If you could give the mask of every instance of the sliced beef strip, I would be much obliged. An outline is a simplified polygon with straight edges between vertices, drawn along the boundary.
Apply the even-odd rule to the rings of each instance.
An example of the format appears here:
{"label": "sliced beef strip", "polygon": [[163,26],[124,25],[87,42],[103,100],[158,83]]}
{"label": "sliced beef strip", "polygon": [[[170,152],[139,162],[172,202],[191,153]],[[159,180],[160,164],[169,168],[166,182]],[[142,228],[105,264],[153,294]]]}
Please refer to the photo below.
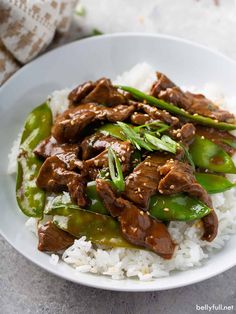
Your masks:
{"label": "sliced beef strip", "polygon": [[129,201],[117,196],[114,191],[111,187],[109,183],[103,180],[97,180],[97,191],[99,195],[103,201],[106,208],[111,214],[113,217],[117,217],[120,223],[122,235],[132,244],[140,246],[145,247],[153,251],[165,259],[169,259],[173,256],[175,245],[172,240],[167,228],[163,223],[158,221],[150,216],[146,213],[141,210]]}
{"label": "sliced beef strip", "polygon": [[96,180],[99,174],[101,169],[106,170],[104,169],[108,169],[108,151],[107,149],[105,150],[96,156],[83,162],[83,167],[82,171],[83,175],[91,180]]}
{"label": "sliced beef strip", "polygon": [[[124,174],[130,169],[131,165],[131,157],[134,150],[133,145],[128,141],[122,141],[113,137],[109,136],[101,135],[101,137],[96,140],[93,144],[93,148],[98,151],[103,150],[101,153],[92,158],[88,159],[84,161],[84,169],[88,174],[89,178],[93,180],[98,176],[99,170],[104,168],[108,168],[108,153],[107,148],[112,147],[114,151],[115,151],[121,162],[122,170]],[[86,151],[84,146],[84,152]]]}
{"label": "sliced beef strip", "polygon": [[100,133],[97,133],[90,135],[84,138],[80,145],[82,152],[82,160],[86,160],[91,158],[95,156],[97,152],[103,150],[101,149],[95,149],[94,147],[94,143],[96,143],[98,139],[102,136],[101,135]]}
{"label": "sliced beef strip", "polygon": [[156,121],[151,118],[150,118],[148,114],[141,113],[137,112],[134,112],[131,117],[131,120],[132,124],[139,125],[143,125],[149,123]]}
{"label": "sliced beef strip", "polygon": [[56,156],[65,163],[68,170],[72,170],[82,163],[78,160],[79,146],[78,144],[72,144],[66,143],[62,144],[58,143],[56,139],[52,136],[50,136],[39,144],[34,151],[35,155],[37,156],[45,159],[52,156]]}
{"label": "sliced beef strip", "polygon": [[180,128],[176,129],[170,129],[168,133],[171,138],[177,141],[181,141],[183,143],[188,145],[191,144],[194,139],[196,134],[196,130],[195,126],[191,123],[185,123],[187,124],[183,124]]}
{"label": "sliced beef strip", "polygon": [[102,78],[95,82],[89,81],[83,84],[78,86],[70,92],[68,98],[71,102],[72,105],[77,105],[80,103],[84,103],[84,104],[93,102],[109,106],[128,103],[126,97],[122,94],[114,87],[109,79],[105,78]]}
{"label": "sliced beef strip", "polygon": [[83,177],[79,174],[73,171],[66,170],[66,164],[57,156],[47,157],[41,168],[36,182],[38,187],[50,192],[60,192],[68,190],[71,197],[80,207],[86,207],[87,201],[85,194],[86,183]]}
{"label": "sliced beef strip", "polygon": [[151,91],[151,95],[158,98],[171,103],[179,107],[184,109],[192,114],[196,113],[220,121],[224,121],[228,122],[236,119],[235,118],[234,115],[225,110],[221,109],[215,104],[203,95],[199,94],[195,94],[188,92],[184,92],[172,82],[163,74],[157,73],[158,80],[153,86]]}
{"label": "sliced beef strip", "polygon": [[121,157],[129,154],[128,159],[129,159],[134,150],[133,147],[130,142],[126,141],[122,141],[114,137],[109,135],[105,135],[101,133],[97,132],[97,133],[87,137],[83,140],[81,144],[82,154],[82,159],[85,160],[89,159],[93,157],[102,151],[109,147],[110,147],[123,159],[125,159]]}
{"label": "sliced beef strip", "polygon": [[156,73],[157,77],[157,80],[153,85],[151,89],[151,95],[155,97],[159,97],[158,96],[161,91],[165,91],[169,88],[177,87],[176,86],[167,76],[160,72],[158,72]]}
{"label": "sliced beef strip", "polygon": [[120,104],[124,104],[127,103],[127,99],[124,95],[117,91],[117,88],[114,87],[109,79],[105,78],[102,78],[95,83],[95,87],[86,97],[82,99],[81,103],[88,103],[95,102],[101,104],[107,105],[108,106],[112,106]]}
{"label": "sliced beef strip", "polygon": [[71,104],[76,105],[90,93],[95,87],[96,86],[94,82],[90,81],[84,83],[80,85],[79,85],[75,88],[69,93],[68,98],[71,102]]}
{"label": "sliced beef strip", "polygon": [[58,228],[53,222],[49,221],[38,229],[38,250],[42,251],[51,252],[56,252],[67,249],[70,246],[74,243],[75,237],[74,237],[68,233]]}
{"label": "sliced beef strip", "polygon": [[208,207],[212,208],[212,212],[206,216],[202,219],[204,227],[204,232],[203,239],[208,241],[212,241],[216,237],[218,229],[218,220],[216,215],[212,207],[212,202],[210,197],[200,184],[197,183],[193,173],[193,170],[191,166],[185,163],[178,161],[168,160],[160,169],[161,179],[158,186],[158,191],[162,194],[169,195],[177,193],[184,192],[198,199],[208,206]]}
{"label": "sliced beef strip", "polygon": [[161,179],[158,186],[158,189],[161,194],[166,194],[168,195],[182,192],[186,192],[190,195],[199,199],[210,207],[212,207],[212,204],[210,196],[207,193],[202,187],[196,180],[193,173],[193,168],[189,165],[185,163],[175,160],[168,160],[164,165],[160,167],[159,171],[161,176]]}
{"label": "sliced beef strip", "polygon": [[114,107],[108,107],[96,104],[97,103],[90,103],[88,104],[83,104],[73,108],[67,110],[62,114],[58,116],[56,120],[52,129],[52,134],[60,143],[67,142],[78,142],[78,140],[81,136],[84,128],[93,122],[98,121],[103,121],[107,120],[111,122],[123,121],[129,118],[131,114],[135,111],[135,104],[127,105],[118,105]]}
{"label": "sliced beef strip", "polygon": [[58,116],[52,128],[52,134],[53,136],[58,142],[63,143],[67,142],[69,143],[78,142],[79,137],[80,137],[83,130],[86,127],[96,119],[96,115],[94,112],[88,111],[78,112],[77,114],[73,112],[75,110],[73,109],[69,109],[62,114],[63,115]]}
{"label": "sliced beef strip", "polygon": [[158,185],[161,178],[159,171],[160,167],[171,157],[168,155],[162,155],[157,153],[150,156],[147,156],[145,160],[139,164],[127,178],[126,177],[124,196],[136,204],[144,209],[148,208],[150,197],[157,193]]}
{"label": "sliced beef strip", "polygon": [[201,219],[203,223],[204,231],[204,233],[202,237],[202,240],[205,240],[209,242],[213,241],[217,235],[218,231],[218,218],[214,210],[213,209],[210,213]]}
{"label": "sliced beef strip", "polygon": [[164,110],[161,110],[155,107],[148,104],[143,103],[139,103],[138,105],[138,109],[144,111],[149,116],[152,121],[161,121],[168,124],[169,125],[174,126],[179,124],[179,120],[178,118],[173,116],[168,112]]}
{"label": "sliced beef strip", "polygon": [[199,136],[203,136],[208,139],[212,141],[224,149],[226,152],[232,156],[236,151],[236,149],[229,145],[225,141],[229,140],[230,141],[235,141],[236,139],[236,137],[232,134],[226,131],[219,130],[214,128],[203,127],[201,126],[197,126],[196,128],[196,132]]}

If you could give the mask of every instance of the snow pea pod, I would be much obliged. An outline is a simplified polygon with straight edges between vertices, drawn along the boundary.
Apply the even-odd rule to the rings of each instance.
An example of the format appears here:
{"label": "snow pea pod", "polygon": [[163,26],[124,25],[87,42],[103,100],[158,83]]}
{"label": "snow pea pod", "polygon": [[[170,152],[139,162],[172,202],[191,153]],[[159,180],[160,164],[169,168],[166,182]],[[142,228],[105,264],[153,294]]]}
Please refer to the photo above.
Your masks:
{"label": "snow pea pod", "polygon": [[107,123],[98,128],[98,130],[99,132],[105,135],[110,135],[119,139],[123,141],[127,140],[126,139],[125,135],[123,134],[122,129],[118,124]]}
{"label": "snow pea pod", "polygon": [[33,110],[28,116],[25,122],[20,145],[18,159],[18,167],[16,185],[16,197],[18,205],[24,214],[31,217],[42,217],[45,201],[45,192],[36,186],[36,179],[42,164],[42,161],[36,157],[33,151],[39,143],[50,135],[52,123],[52,113],[46,102]]}
{"label": "snow pea pod", "polygon": [[227,178],[217,175],[213,174],[201,173],[196,173],[195,176],[197,181],[209,194],[220,193],[230,189],[234,187],[236,187],[236,183],[234,183],[230,182]]}
{"label": "snow pea pod", "polygon": [[203,217],[210,213],[211,209],[201,202],[195,199],[183,194],[177,194],[175,195],[156,195],[152,197],[150,201],[149,212],[152,216],[163,221],[189,221],[202,218]]}
{"label": "snow pea pod", "polygon": [[[158,194],[152,197],[150,201],[149,211],[152,216],[163,221],[176,220],[188,221],[192,220],[199,219],[208,214],[212,210],[196,199],[195,199],[183,194],[178,194],[170,196]],[[96,182],[92,180],[88,185],[86,190],[88,198],[90,201],[90,205],[86,208],[91,212],[99,213],[105,215],[109,215],[109,213],[104,206],[96,190]],[[44,213],[54,215],[67,215],[71,212],[76,213],[80,208],[76,205],[71,203],[63,204],[59,198],[57,202],[52,203],[50,208]]]}
{"label": "snow pea pod", "polygon": [[193,115],[189,113],[183,109],[176,106],[172,104],[144,93],[134,88],[127,86],[119,86],[117,87],[121,89],[124,91],[128,92],[134,97],[138,100],[141,101],[145,100],[149,104],[157,107],[161,109],[166,110],[173,114],[181,116],[188,119],[190,121],[192,121],[199,124],[223,130],[235,130],[236,128],[236,124],[232,124],[223,122],[219,122],[213,119],[196,114]]}
{"label": "snow pea pod", "polygon": [[189,151],[192,157],[193,161],[195,165],[201,168],[210,170],[215,172],[228,173],[236,173],[236,168],[232,159],[222,148],[208,139],[201,137],[197,135],[194,141],[190,146]]}
{"label": "snow pea pod", "polygon": [[88,206],[88,210],[90,210],[90,211],[102,214],[108,214],[108,212],[106,208],[104,206],[102,200],[98,194],[96,188],[96,181],[93,181],[89,182],[86,189],[86,193],[90,203]]}
{"label": "snow pea pod", "polygon": [[[204,204],[198,200],[183,194],[169,195],[164,195],[158,194],[150,198],[150,204],[148,210],[152,216],[163,221],[176,220],[190,221],[191,220],[199,219],[208,214],[212,210]],[[100,198],[96,190],[96,182],[95,181],[88,183],[87,190],[87,194],[90,201],[89,210],[91,211],[98,212],[104,214],[109,215]]]}
{"label": "snow pea pod", "polygon": [[115,219],[110,216],[100,214],[92,212],[86,210],[78,209],[77,212],[73,211],[67,215],[66,216],[56,215],[53,218],[53,222],[61,229],[68,232],[76,237],[86,236],[86,239],[92,242],[97,244],[104,245],[112,247],[126,247],[128,248],[135,247],[130,244],[122,237],[119,224]]}

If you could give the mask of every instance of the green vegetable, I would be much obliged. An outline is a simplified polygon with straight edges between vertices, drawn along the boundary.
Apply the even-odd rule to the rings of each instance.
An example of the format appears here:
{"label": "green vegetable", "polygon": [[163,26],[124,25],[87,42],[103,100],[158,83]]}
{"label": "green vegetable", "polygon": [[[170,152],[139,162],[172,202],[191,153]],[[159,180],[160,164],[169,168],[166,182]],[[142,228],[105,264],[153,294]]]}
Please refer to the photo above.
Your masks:
{"label": "green vegetable", "polygon": [[154,133],[158,134],[158,135],[163,132],[164,132],[170,128],[170,126],[164,123],[156,121],[153,122],[144,124],[145,125],[141,125],[134,127],[133,126],[134,131],[138,133],[143,130],[144,132],[147,131],[152,132],[150,131],[154,130]]}
{"label": "green vegetable", "polygon": [[102,200],[98,194],[96,188],[96,181],[91,181],[93,182],[89,182],[86,189],[86,193],[90,203],[87,208],[91,211],[94,212],[102,214],[108,214],[108,212],[104,206]]}
{"label": "green vegetable", "polygon": [[98,128],[98,132],[99,132],[105,135],[110,135],[124,141],[126,140],[126,136],[125,138],[123,131],[122,133],[122,128],[117,124],[115,124],[107,123]]}
{"label": "green vegetable", "polygon": [[51,111],[46,102],[33,110],[28,116],[25,123],[19,150],[18,163],[18,168],[16,184],[16,198],[19,206],[24,214],[31,217],[42,217],[45,201],[45,192],[36,186],[36,179],[43,162],[34,155],[33,151],[39,143],[50,135],[52,123],[52,116]]}
{"label": "green vegetable", "polygon": [[146,101],[151,105],[153,105],[161,109],[166,110],[173,114],[181,116],[186,118],[189,120],[199,124],[204,125],[223,130],[235,130],[236,128],[236,124],[231,124],[223,122],[219,122],[210,118],[206,117],[196,114],[192,115],[183,109],[159,99],[156,98],[152,96],[146,94],[134,88],[126,86],[117,86],[124,91],[128,92],[138,100],[141,101],[145,100]]}
{"label": "green vegetable", "polygon": [[183,194],[178,194],[174,195],[156,195],[152,197],[150,201],[149,212],[152,216],[163,221],[170,221],[174,220],[181,221],[189,221],[202,218],[203,217],[210,213],[211,209],[201,202],[195,199]]}
{"label": "green vegetable", "polygon": [[[199,219],[208,214],[212,210],[201,202],[184,194],[165,195],[158,194],[150,198],[150,204],[148,210],[152,216],[163,221],[176,220],[190,221],[191,220]],[[87,194],[91,203],[96,205],[96,207],[88,208],[96,213],[98,208],[98,212],[109,215],[100,198],[96,190],[96,182],[92,181],[94,182],[90,182],[87,188]],[[165,211],[167,207],[170,211]],[[90,192],[92,189],[92,193]]]}
{"label": "green vegetable", "polygon": [[[149,212],[152,216],[156,218],[164,221],[177,220],[188,221],[192,220],[199,219],[208,214],[212,210],[201,202],[184,194],[166,195],[158,194],[150,198]],[[88,208],[90,212],[103,213],[101,214],[109,215],[109,213],[104,206],[96,190],[96,182],[95,181],[88,183],[87,191],[87,195],[91,203],[90,207]],[[61,204],[59,199],[57,197],[55,202],[52,202],[45,213],[52,215],[61,215],[66,216],[70,213],[76,213],[80,209],[77,205],[65,203],[63,205],[61,198]]]}
{"label": "green vegetable", "polygon": [[190,154],[188,149],[186,148],[184,144],[180,143],[178,144],[183,148],[185,155],[184,155],[189,164],[191,165],[195,172],[195,165],[192,158],[191,154]]}
{"label": "green vegetable", "polygon": [[221,139],[221,142],[226,144],[230,146],[235,149],[236,149],[236,140],[232,139]]}
{"label": "green vegetable", "polygon": [[70,213],[68,210],[68,215],[62,216],[60,214],[53,217],[53,222],[61,229],[68,232],[76,237],[86,236],[86,239],[92,242],[97,244],[104,245],[112,247],[129,247],[127,248],[134,247],[127,242],[122,236],[120,229],[119,223],[112,217],[91,212],[86,210],[78,209],[77,212],[73,211]]}
{"label": "green vegetable", "polygon": [[149,151],[151,151],[153,150],[153,146],[151,144],[144,141],[139,134],[135,132],[133,128],[127,124],[123,122],[117,122],[118,125],[122,130],[124,134],[127,138],[137,149],[141,150],[141,148],[143,148]]}
{"label": "green vegetable", "polygon": [[[168,136],[167,135],[163,135],[160,139],[157,137],[157,133],[154,137],[153,132],[150,132],[146,131],[141,137],[141,129],[138,127],[133,128],[127,124],[123,122],[117,122],[118,126],[120,126],[120,127],[127,138],[138,150],[142,150],[140,149],[143,148],[149,151],[160,150],[167,151],[175,154],[178,146],[178,143],[173,140]],[[163,131],[163,127],[162,125],[162,129]]]}
{"label": "green vegetable", "polygon": [[122,171],[122,169],[120,161],[113,149],[110,146],[108,149],[108,159],[110,175],[113,182],[116,187],[120,192],[124,191],[125,187],[125,183]]}
{"label": "green vegetable", "polygon": [[146,133],[145,136],[145,137],[149,143],[151,143],[157,150],[161,150],[169,152],[175,154],[178,146],[177,142],[173,141],[169,136],[165,135],[162,136],[161,139],[158,138],[150,134]]}
{"label": "green vegetable", "polygon": [[210,170],[215,172],[228,173],[236,173],[236,168],[232,159],[223,149],[216,144],[209,140],[203,137],[196,135],[194,142],[190,146],[189,151],[192,157],[193,161],[195,165],[201,168]]}
{"label": "green vegetable", "polygon": [[69,197],[65,197],[65,194],[60,194],[51,199],[46,205],[44,210],[44,214],[49,215],[61,215],[65,216],[71,214],[69,213],[77,212],[80,208],[79,206],[73,203],[69,195],[67,196]]}
{"label": "green vegetable", "polygon": [[217,175],[213,174],[201,173],[196,173],[195,175],[196,179],[201,186],[209,193],[212,194],[216,193],[220,193],[230,189],[234,187],[236,187],[236,185],[235,183],[231,183],[227,178]]}
{"label": "green vegetable", "polygon": [[135,150],[131,156],[131,161],[132,169],[134,169],[137,165],[141,163],[142,159],[142,156],[140,151],[139,150]]}

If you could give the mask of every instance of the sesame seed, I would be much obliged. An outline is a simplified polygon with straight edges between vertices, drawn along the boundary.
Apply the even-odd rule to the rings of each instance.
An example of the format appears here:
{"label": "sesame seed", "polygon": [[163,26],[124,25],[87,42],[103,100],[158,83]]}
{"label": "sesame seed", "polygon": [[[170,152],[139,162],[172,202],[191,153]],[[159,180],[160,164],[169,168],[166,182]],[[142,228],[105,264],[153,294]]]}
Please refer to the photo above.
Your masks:
{"label": "sesame seed", "polygon": [[171,210],[169,208],[165,208],[164,207],[163,211],[167,212]]}
{"label": "sesame seed", "polygon": [[176,187],[173,185],[174,184],[170,185],[170,189],[174,189]]}
{"label": "sesame seed", "polygon": [[205,137],[203,136],[201,136],[201,139],[205,139]]}
{"label": "sesame seed", "polygon": [[163,194],[163,190],[159,190],[159,193],[162,194]]}
{"label": "sesame seed", "polygon": [[125,161],[125,157],[123,155],[121,158],[122,161]]}
{"label": "sesame seed", "polygon": [[143,196],[140,192],[139,196],[142,200],[143,198]]}
{"label": "sesame seed", "polygon": [[144,213],[141,209],[140,214],[141,215],[142,215],[143,217]]}
{"label": "sesame seed", "polygon": [[137,191],[140,192],[141,192],[141,189],[138,187]]}

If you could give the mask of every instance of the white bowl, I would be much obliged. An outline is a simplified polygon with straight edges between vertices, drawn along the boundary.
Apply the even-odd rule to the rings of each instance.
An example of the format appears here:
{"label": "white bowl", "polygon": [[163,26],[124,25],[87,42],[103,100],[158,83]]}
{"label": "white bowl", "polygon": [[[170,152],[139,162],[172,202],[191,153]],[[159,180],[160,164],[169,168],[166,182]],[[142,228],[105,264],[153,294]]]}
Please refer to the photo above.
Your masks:
{"label": "white bowl", "polygon": [[220,54],[198,45],[184,40],[166,36],[139,34],[117,34],[100,36],[78,41],[48,53],[22,68],[22,69],[0,88],[0,132],[1,146],[0,169],[0,190],[1,208],[0,231],[10,244],[26,257],[41,267],[63,278],[82,284],[105,289],[125,291],[140,291],[163,290],[187,285],[207,279],[220,273],[236,265],[236,235],[232,237],[222,250],[215,253],[202,267],[180,272],[174,272],[168,277],[148,282],[142,282],[132,279],[128,279],[117,281],[104,276],[100,276],[82,273],[78,275],[69,266],[62,263],[54,266],[49,263],[49,256],[37,250],[37,239],[25,227],[26,217],[18,210],[15,198],[15,179],[7,174],[8,155],[13,141],[16,137],[28,112],[37,105],[43,102],[53,90],[60,89],[89,80],[95,80],[103,76],[112,78],[135,65],[136,63],[146,61],[159,70],[164,72],[180,85],[193,85],[201,88],[206,82],[213,82],[219,84],[226,92],[230,96],[236,93],[235,87],[236,77],[236,63]]}

